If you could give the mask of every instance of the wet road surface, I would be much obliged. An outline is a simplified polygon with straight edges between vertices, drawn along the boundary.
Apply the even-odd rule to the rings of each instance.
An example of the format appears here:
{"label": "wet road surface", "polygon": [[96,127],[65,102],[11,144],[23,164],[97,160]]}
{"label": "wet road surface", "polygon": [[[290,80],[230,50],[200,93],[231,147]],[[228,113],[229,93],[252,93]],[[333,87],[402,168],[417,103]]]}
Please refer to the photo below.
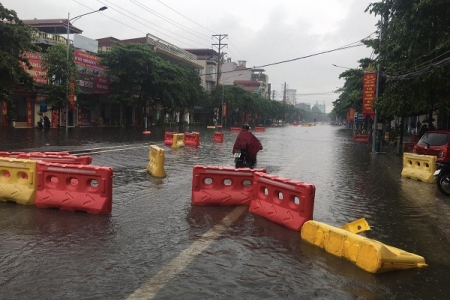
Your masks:
{"label": "wet road surface", "polygon": [[[0,129],[1,151],[62,151],[93,156],[93,165],[109,166],[114,169],[113,210],[111,215],[90,215],[0,202],[0,299],[351,299],[448,299],[450,274],[450,199],[441,195],[435,185],[401,178],[402,158],[391,153],[370,155],[370,145],[353,143],[350,130],[326,125],[311,127],[286,127],[267,128],[265,133],[255,133],[265,148],[258,156],[258,167],[266,168],[267,173],[314,184],[316,188],[314,219],[337,227],[364,216],[373,229],[363,235],[389,245],[424,256],[429,267],[381,274],[370,274],[347,261],[301,241],[299,233],[288,229],[248,212],[246,207],[190,206],[193,165],[232,166],[231,150],[236,134],[225,131],[224,143],[213,143],[213,129],[188,128],[184,131],[200,131],[201,146],[173,149],[163,145],[164,130],[152,129],[152,135],[143,135],[140,129],[91,128],[39,130],[23,129]],[[146,171],[150,144],[165,149],[165,166],[167,177],[163,179],[152,178]]]}

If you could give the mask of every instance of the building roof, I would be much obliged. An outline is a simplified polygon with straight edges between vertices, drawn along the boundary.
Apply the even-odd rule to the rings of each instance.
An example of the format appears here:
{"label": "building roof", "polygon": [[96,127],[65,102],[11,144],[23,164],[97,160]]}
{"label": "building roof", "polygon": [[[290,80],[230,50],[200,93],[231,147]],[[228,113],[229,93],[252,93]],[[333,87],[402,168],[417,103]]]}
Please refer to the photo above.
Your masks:
{"label": "building roof", "polygon": [[[24,24],[25,24],[38,29],[43,32],[53,34],[67,34],[67,25],[68,19],[33,19],[31,20],[22,20]],[[84,31],[76,27],[75,27],[70,23],[70,34],[80,34]]]}

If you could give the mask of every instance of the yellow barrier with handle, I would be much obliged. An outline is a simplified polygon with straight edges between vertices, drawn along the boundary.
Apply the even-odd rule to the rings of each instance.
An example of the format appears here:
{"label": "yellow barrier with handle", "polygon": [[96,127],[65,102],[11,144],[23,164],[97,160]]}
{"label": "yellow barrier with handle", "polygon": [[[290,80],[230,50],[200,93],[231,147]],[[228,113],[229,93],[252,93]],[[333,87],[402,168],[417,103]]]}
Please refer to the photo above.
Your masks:
{"label": "yellow barrier with handle", "polygon": [[340,227],[341,228],[345,230],[349,231],[356,234],[370,230],[370,227],[365,218],[361,218],[359,219],[354,221],[346,224]]}
{"label": "yellow barrier with handle", "polygon": [[151,175],[155,177],[162,178],[166,177],[166,172],[164,168],[164,164],[165,158],[164,153],[164,149],[161,148],[155,145],[150,146],[149,157],[149,162],[147,166],[147,172]]}
{"label": "yellow barrier with handle", "polygon": [[428,183],[436,183],[433,175],[436,170],[436,163],[437,159],[436,156],[426,155],[422,155],[411,153],[403,153],[403,169],[401,175],[403,177],[414,179]]}
{"label": "yellow barrier with handle", "polygon": [[7,202],[9,201],[24,205],[34,205],[37,188],[36,171],[36,165],[37,161],[32,160],[8,158],[0,158],[0,201]]}
{"label": "yellow barrier with handle", "polygon": [[342,229],[319,222],[311,220],[304,223],[301,229],[301,238],[310,243],[315,245],[336,256],[348,259],[353,262],[359,267],[371,273],[380,273],[388,271],[426,267],[425,259],[421,256],[411,253],[402,250]]}

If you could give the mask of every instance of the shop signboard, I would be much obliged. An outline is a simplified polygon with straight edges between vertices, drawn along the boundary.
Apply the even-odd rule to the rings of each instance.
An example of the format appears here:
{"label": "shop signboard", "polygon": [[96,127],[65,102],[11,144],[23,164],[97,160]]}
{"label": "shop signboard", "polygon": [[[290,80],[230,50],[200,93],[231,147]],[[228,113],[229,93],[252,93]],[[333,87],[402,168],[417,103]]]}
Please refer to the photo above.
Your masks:
{"label": "shop signboard", "polygon": [[48,83],[47,76],[47,71],[43,68],[42,63],[43,57],[41,53],[40,52],[36,52],[26,51],[23,56],[23,57],[27,58],[29,63],[31,66],[31,68],[27,68],[29,67],[23,62],[21,62],[22,66],[25,70],[26,72],[30,74],[36,84],[45,85]]}
{"label": "shop signboard", "polygon": [[75,62],[77,69],[77,77],[78,85],[82,93],[108,93],[110,88],[110,82],[108,77],[106,77],[105,71],[104,67],[100,65],[100,58],[97,56],[87,52],[80,50],[75,50]]}

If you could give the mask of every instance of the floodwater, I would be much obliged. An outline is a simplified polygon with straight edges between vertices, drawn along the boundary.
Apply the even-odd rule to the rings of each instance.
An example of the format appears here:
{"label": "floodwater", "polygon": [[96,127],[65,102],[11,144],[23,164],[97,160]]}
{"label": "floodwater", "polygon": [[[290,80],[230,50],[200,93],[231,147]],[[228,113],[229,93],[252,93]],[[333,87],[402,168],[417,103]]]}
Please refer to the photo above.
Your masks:
{"label": "floodwater", "polygon": [[[225,130],[225,142],[213,143],[213,129],[187,127],[182,130],[200,132],[201,146],[172,149],[163,145],[164,129],[151,128],[152,134],[143,136],[142,129],[99,128],[47,129],[0,129],[0,151],[62,151],[93,156],[93,165],[110,166],[114,170],[113,193],[113,212],[109,215],[90,215],[0,202],[0,299],[335,299],[447,299],[450,294],[450,220],[450,199],[440,194],[435,185],[401,178],[402,158],[393,154],[393,149],[386,149],[386,154],[370,154],[370,145],[353,143],[351,130],[325,125],[311,127],[289,126],[267,128],[265,133],[255,133],[265,148],[258,156],[258,167],[267,169],[267,173],[316,185],[314,219],[338,227],[364,216],[372,229],[364,235],[395,247],[423,256],[428,264],[427,268],[372,274],[301,240],[299,233],[288,229],[248,212],[247,207],[191,206],[192,169],[194,165],[219,166],[232,166],[231,148],[236,135]],[[164,148],[167,178],[153,178],[146,173],[150,144]],[[165,131],[179,131],[167,127]]]}

